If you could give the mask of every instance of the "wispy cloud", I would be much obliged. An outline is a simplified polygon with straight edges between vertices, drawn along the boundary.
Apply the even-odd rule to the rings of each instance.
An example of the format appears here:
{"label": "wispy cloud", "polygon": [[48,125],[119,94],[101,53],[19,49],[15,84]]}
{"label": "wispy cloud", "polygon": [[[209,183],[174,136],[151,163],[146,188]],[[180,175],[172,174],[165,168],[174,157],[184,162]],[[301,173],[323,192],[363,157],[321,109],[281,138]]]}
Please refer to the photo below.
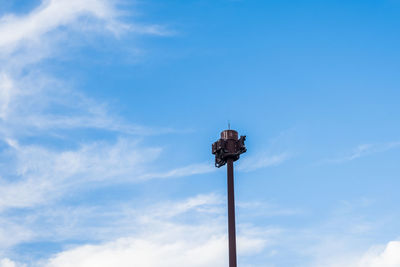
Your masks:
{"label": "wispy cloud", "polygon": [[[60,38],[60,34],[67,30],[85,34],[119,34],[125,31],[132,31],[138,34],[162,34],[161,29],[153,25],[138,25],[122,23],[121,14],[115,2],[106,0],[52,0],[43,2],[38,7],[29,13],[17,16],[12,14],[3,16],[0,20],[0,154],[2,159],[0,173],[0,211],[9,208],[33,207],[62,197],[65,193],[79,185],[127,181],[132,182],[144,179],[190,175],[189,168],[148,175],[147,164],[159,156],[162,150],[158,147],[144,147],[138,145],[138,136],[175,132],[173,128],[149,127],[128,122],[109,111],[108,104],[97,101],[74,89],[70,82],[49,75],[37,65],[45,58],[56,57],[69,38]],[[90,130],[111,133],[112,138],[104,140],[100,138],[77,142],[72,135],[82,130]],[[52,141],[60,142],[64,144],[56,149],[48,144]],[[89,28],[97,28],[102,30],[85,32]]]}
{"label": "wispy cloud", "polygon": [[362,157],[368,156],[373,154],[385,152],[393,149],[400,148],[400,142],[388,142],[388,143],[366,144],[364,144],[360,145],[353,149],[353,151],[344,156],[339,157],[325,160],[322,162],[331,163],[341,163],[355,160]]}
{"label": "wispy cloud", "polygon": [[154,173],[154,172],[147,173],[141,176],[140,178],[145,180],[147,179],[162,178],[179,177],[192,175],[203,174],[212,172],[216,171],[216,169],[212,163],[202,163],[200,164],[191,164],[187,166],[161,172]]}
{"label": "wispy cloud", "polygon": [[266,217],[285,216],[289,216],[300,215],[304,214],[304,211],[299,209],[293,209],[283,208],[278,205],[276,205],[272,203],[261,202],[257,201],[259,202],[243,202],[245,203],[239,202],[237,203],[237,207],[244,210],[248,212],[248,217]]}
{"label": "wispy cloud", "polygon": [[[15,230],[26,234],[20,236],[19,242],[47,240],[67,240],[65,247],[59,252],[38,262],[31,262],[28,266],[129,266],[133,264],[140,266],[223,266],[227,264],[226,208],[225,197],[214,194],[205,194],[181,200],[156,203],[144,206],[138,206],[136,201],[128,201],[123,205],[107,204],[107,207],[101,206],[62,207],[57,209],[46,207],[42,210],[36,210],[24,218],[12,217],[8,221],[9,228],[4,227],[5,223],[0,221],[0,227],[6,229],[11,236]],[[238,224],[238,244],[240,259],[243,264],[252,257],[262,255],[268,258],[289,256],[306,258],[303,266],[335,266],[354,267],[397,266],[400,260],[397,256],[399,252],[398,241],[394,241],[382,246],[373,246],[369,249],[368,234],[375,231],[374,225],[360,230],[359,224],[365,224],[364,218],[353,214],[352,209],[359,210],[370,202],[363,200],[353,202],[350,208],[348,202],[341,206],[325,221],[303,227],[280,228],[272,226],[258,226],[242,223]],[[265,203],[238,203],[241,215],[244,209],[264,209]],[[18,229],[13,227],[21,220],[29,218],[28,222]],[[274,216],[291,215],[275,212]],[[11,263],[11,259],[3,259],[4,262]],[[264,262],[258,266],[265,266]],[[277,211],[279,207],[273,207]]]}
{"label": "wispy cloud", "polygon": [[109,111],[108,104],[91,99],[83,94],[71,89],[69,85],[53,78],[49,78],[45,74],[34,72],[18,79],[4,73],[0,77],[0,93],[2,97],[0,101],[0,134],[6,137],[19,137],[29,135],[48,135],[60,134],[66,130],[87,129],[102,130],[111,132],[128,134],[133,135],[149,135],[162,134],[176,132],[174,129],[168,128],[143,126],[128,122]]}
{"label": "wispy cloud", "polygon": [[328,257],[323,260],[321,260],[310,266],[346,267],[391,267],[400,266],[400,241],[396,240],[393,240],[384,245],[383,244],[375,245],[370,246],[367,250],[359,252],[351,251],[346,252],[348,253],[343,253],[339,256]]}
{"label": "wispy cloud", "polygon": [[[17,140],[7,139],[8,149],[2,152],[7,169],[0,171],[0,175],[3,174],[3,179],[0,179],[0,210],[13,207],[29,207],[48,202],[61,197],[74,188],[86,186],[95,187],[121,183],[134,183],[152,179],[184,177],[216,171],[212,164],[194,164],[162,172],[153,172],[152,164],[158,159],[162,151],[160,147],[142,147],[138,141],[130,139],[119,139],[115,142],[101,142],[85,143],[72,150],[57,150],[38,145],[20,145]],[[6,179],[7,176],[16,177],[17,179]]]}
{"label": "wispy cloud", "polygon": [[[225,204],[221,196],[213,194],[208,194],[177,201],[170,201],[166,203],[156,203],[147,207],[135,207],[134,203],[126,206],[118,206],[108,210],[113,212],[100,212],[104,207],[85,209],[81,207],[43,212],[47,217],[47,225],[31,225],[36,231],[36,239],[45,236],[56,238],[69,238],[73,240],[78,240],[90,237],[92,241],[85,240],[86,245],[69,245],[62,251],[44,260],[29,263],[33,266],[109,266],[200,266],[226,266],[227,242],[225,209],[221,209]],[[239,255],[243,257],[260,253],[267,245],[268,240],[276,235],[275,231],[261,231],[248,225],[245,227],[239,227],[238,238]],[[84,223],[94,220],[100,224],[88,226]],[[50,226],[56,223],[59,227]],[[196,218],[195,222],[189,218]],[[39,216],[40,212],[33,215]],[[31,217],[30,221],[35,221]]]}
{"label": "wispy cloud", "polygon": [[[18,133],[19,135],[28,134],[33,135],[39,131],[48,134],[56,129],[92,128],[134,134],[149,134],[173,132],[173,129],[165,128],[156,129],[127,122],[109,112],[107,104],[92,100],[84,94],[73,89],[70,83],[50,76],[37,65],[47,58],[57,58],[67,43],[72,42],[82,43],[82,38],[70,38],[72,32],[83,35],[118,34],[129,31],[139,34],[159,35],[164,33],[158,25],[143,25],[123,22],[122,13],[117,6],[117,2],[105,0],[90,0],[86,1],[72,0],[46,0],[28,14],[18,15],[9,14],[0,18],[0,134],[12,137]],[[95,27],[99,31],[86,31]],[[65,37],[59,37],[64,33]]]}
{"label": "wispy cloud", "polygon": [[55,31],[63,27],[76,28],[75,25],[79,23],[79,31],[87,29],[92,29],[96,27],[100,30],[107,30],[113,33],[118,34],[124,31],[132,31],[139,34],[165,35],[166,33],[161,26],[153,25],[128,24],[121,21],[122,12],[116,6],[116,2],[105,0],[88,0],[84,1],[76,0],[50,0],[43,1],[41,5],[27,15],[18,16],[10,14],[0,18],[0,46],[2,53],[11,53],[22,47],[36,47],[41,44],[46,35]]}
{"label": "wispy cloud", "polygon": [[286,161],[290,158],[290,154],[286,153],[280,153],[282,154],[272,155],[267,155],[263,154],[259,155],[255,155],[250,157],[243,157],[243,158],[239,163],[237,168],[239,171],[243,171],[247,172],[252,171],[263,168],[280,165],[281,164]]}
{"label": "wispy cloud", "polygon": [[64,34],[68,31],[83,32],[85,27],[76,27],[77,24],[84,25],[90,28],[95,28],[105,30],[109,33],[124,29],[124,24],[119,22],[119,18],[114,4],[106,0],[97,0],[81,1],[73,0],[69,1],[65,0],[45,0],[38,7],[29,13],[20,15],[8,14],[0,18],[0,61],[2,64],[1,71],[19,80],[23,77],[18,77],[27,67],[38,63],[44,59],[57,55],[63,46],[71,40]]}
{"label": "wispy cloud", "polygon": [[[202,195],[175,203],[160,203],[152,207],[132,209],[126,206],[109,206],[107,210],[102,206],[69,207],[62,204],[62,199],[78,190],[94,190],[99,186],[120,183],[131,183],[156,178],[180,177],[216,171],[212,165],[203,163],[161,171],[148,167],[163,153],[163,148],[143,146],[138,135],[170,132],[174,129],[146,127],[125,121],[109,111],[107,104],[99,102],[76,90],[71,83],[50,75],[40,65],[44,59],[55,58],[69,40],[68,33],[87,34],[101,34],[110,33],[117,36],[126,31],[142,34],[168,35],[162,27],[151,25],[134,25],[124,23],[114,1],[100,0],[47,0],[30,13],[18,16],[10,14],[0,18],[0,123],[0,211],[2,215],[0,222],[0,267],[20,265],[7,258],[4,252],[23,242],[62,241],[70,245],[77,240],[89,245],[68,246],[57,254],[40,262],[33,262],[32,266],[132,266],[226,266],[226,220],[221,198],[214,195]],[[267,244],[269,236],[277,233],[273,231],[258,231],[249,226],[239,231],[238,247],[241,255],[251,255],[262,250]],[[243,170],[252,170],[281,163],[286,159],[283,155],[250,162]],[[82,128],[109,134],[113,137],[77,141],[72,133],[78,133]],[[51,142],[63,141],[61,146],[52,146]],[[199,218],[196,223],[190,222],[193,217]]]}
{"label": "wispy cloud", "polygon": [[[400,258],[396,256],[400,251],[397,245],[390,247],[391,253],[386,253],[385,246],[389,247],[394,243],[390,242],[386,245],[376,247],[376,236],[382,229],[387,227],[387,222],[386,218],[373,216],[366,216],[366,211],[371,209],[376,204],[372,199],[363,198],[344,201],[340,201],[335,208],[328,211],[328,214],[318,213],[318,215],[321,219],[305,225],[285,228],[279,238],[279,244],[276,245],[283,250],[289,249],[291,255],[295,258],[299,256],[307,259],[299,266],[308,266],[317,267],[322,266],[337,267],[341,266],[346,267],[364,267],[387,266],[398,266]],[[391,238],[397,243],[398,239],[396,236]]]}

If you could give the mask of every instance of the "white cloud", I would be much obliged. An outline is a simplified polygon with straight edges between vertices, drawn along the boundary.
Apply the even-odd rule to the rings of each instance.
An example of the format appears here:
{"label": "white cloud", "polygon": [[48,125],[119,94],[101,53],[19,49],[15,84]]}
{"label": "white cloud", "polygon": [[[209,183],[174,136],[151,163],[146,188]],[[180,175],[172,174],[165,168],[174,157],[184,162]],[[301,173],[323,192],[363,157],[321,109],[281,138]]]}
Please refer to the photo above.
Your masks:
{"label": "white cloud", "polygon": [[37,8],[29,14],[20,16],[10,15],[6,15],[0,19],[0,47],[4,53],[6,51],[9,53],[15,51],[20,45],[40,42],[43,35],[56,29],[61,26],[68,26],[76,22],[81,16],[91,16],[100,20],[107,21],[108,27],[111,27],[111,23],[116,19],[116,12],[113,5],[108,1],[102,0],[88,0],[84,1],[76,0],[46,0]]}
{"label": "white cloud", "polygon": [[215,209],[225,203],[219,195],[211,194],[205,195],[199,195],[195,197],[190,198],[183,202],[175,203],[168,201],[162,204],[159,204],[148,211],[152,218],[170,218],[187,212],[192,210],[203,213],[213,213],[220,214],[224,212],[219,209]]}
{"label": "white cloud", "polygon": [[193,164],[183,167],[170,170],[164,172],[152,173],[148,173],[144,175],[141,177],[142,179],[157,178],[162,178],[179,177],[192,175],[208,173],[213,172],[216,170],[215,165],[214,167],[212,163],[203,163],[199,164]]}
{"label": "white cloud", "polygon": [[33,72],[18,78],[14,78],[10,75],[3,73],[0,78],[0,99],[0,134],[6,137],[13,137],[43,135],[61,135],[65,130],[84,129],[90,129],[101,130],[118,133],[141,135],[149,135],[170,133],[175,131],[169,128],[151,127],[142,126],[127,122],[118,116],[109,111],[107,104],[102,102],[91,99],[83,94],[73,90],[69,84],[48,76],[39,72]]}
{"label": "white cloud", "polygon": [[12,81],[3,73],[1,73],[0,76],[0,119],[4,119],[7,115],[8,109],[9,104],[11,100],[12,89],[13,85]]}
{"label": "white cloud", "polygon": [[356,267],[395,267],[400,266],[400,241],[390,241],[386,246],[383,251],[380,249],[373,248],[369,251],[363,255],[362,259],[357,263]]}
{"label": "white cloud", "polygon": [[271,204],[273,203],[259,202],[238,202],[236,206],[240,209],[246,210],[246,216],[249,217],[263,217],[284,216],[288,216],[299,215],[304,214],[304,211],[299,209],[291,209],[283,208],[277,205]]}
{"label": "white cloud", "polygon": [[[52,267],[75,266],[95,267],[108,266],[178,266],[226,266],[228,247],[226,223],[226,204],[223,196],[212,194],[205,194],[182,200],[156,203],[149,206],[140,205],[136,202],[130,202],[125,205],[116,204],[96,207],[64,207],[60,206],[56,209],[50,206],[44,210],[33,210],[18,219],[18,215],[8,219],[12,223],[25,222],[22,228],[29,228],[35,234],[31,237],[27,236],[23,241],[39,241],[56,242],[64,240],[65,248],[59,252],[42,260],[27,263],[31,266],[47,266]],[[276,237],[277,233],[274,229],[258,229],[250,225],[243,225],[238,225],[238,246],[239,262],[243,262],[254,255],[264,252]],[[18,229],[9,228],[8,236],[12,236]],[[0,229],[4,226],[0,221]]]}
{"label": "white cloud", "polygon": [[[147,239],[134,239],[126,238],[100,245],[88,245],[79,247],[59,254],[50,260],[45,266],[52,267],[103,267],[116,266],[167,267],[173,266],[180,267],[210,267],[227,266],[227,239],[223,236],[215,236],[201,239],[200,235],[194,235],[187,232],[188,236],[194,240],[176,238],[175,240],[171,235],[171,242],[150,241]],[[262,245],[262,241],[245,239],[239,239],[239,247],[254,253]],[[153,238],[150,235],[149,239]]]}
{"label": "white cloud", "polygon": [[325,160],[324,162],[331,163],[341,163],[350,161],[373,154],[378,153],[385,152],[400,147],[400,142],[388,142],[388,143],[366,144],[362,144],[358,146],[350,153],[348,155],[336,158],[330,159]]}
{"label": "white cloud", "polygon": [[[8,172],[13,171],[14,176],[20,177],[16,182],[3,180],[0,184],[0,193],[2,197],[0,201],[0,208],[33,206],[62,196],[65,192],[79,185],[81,186],[88,183],[97,184],[125,182],[137,182],[146,170],[146,165],[158,157],[161,152],[161,148],[142,148],[138,146],[136,141],[120,139],[114,144],[102,142],[81,145],[78,149],[58,151],[35,145],[22,146],[14,140],[8,141],[12,146],[6,153],[14,159],[9,162]],[[9,170],[14,166],[15,170]]]}
{"label": "white cloud", "polygon": [[267,167],[274,166],[281,164],[286,161],[290,158],[289,154],[285,153],[280,153],[282,154],[272,155],[257,155],[250,157],[243,157],[239,163],[237,168],[238,170],[247,172],[248,171],[252,171],[263,168]]}
{"label": "white cloud", "polygon": [[[135,223],[140,230],[135,236],[126,237],[99,244],[78,246],[59,253],[50,258],[45,265],[51,267],[83,266],[88,267],[94,266],[98,267],[105,266],[141,266],[145,267],[180,266],[225,266],[227,262],[227,242],[224,211],[211,208],[221,206],[221,197],[212,195],[202,195],[182,201],[159,204],[147,210],[135,213],[135,219],[130,218],[130,224]],[[249,231],[241,231],[238,235],[238,248],[240,256],[251,255],[258,253],[266,246],[266,236],[259,233],[255,235]],[[182,218],[195,217],[196,221],[185,222]],[[208,207],[217,212],[211,214],[207,211]]]}
{"label": "white cloud", "polygon": [[[46,266],[57,267],[78,267],[83,266],[87,267],[132,266],[154,267],[173,266],[179,267],[190,266],[196,267],[205,266],[226,266],[226,261],[224,256],[225,244],[226,239],[219,237],[215,237],[207,240],[192,242],[188,240],[172,240],[168,243],[138,239],[123,239],[97,246],[84,246],[68,251],[61,253],[54,258],[50,260]],[[192,236],[194,239],[198,236]]]}
{"label": "white cloud", "polygon": [[[71,38],[71,32],[78,34],[84,34],[88,32],[87,28],[92,29],[97,29],[97,32],[116,33],[122,31],[127,26],[120,22],[114,3],[107,0],[89,0],[85,1],[73,0],[43,0],[40,5],[29,13],[20,15],[8,14],[0,18],[0,72],[6,73],[12,79],[21,80],[26,73],[32,72],[32,69],[26,69],[33,64],[39,63],[44,59],[62,55],[60,51],[69,44],[82,42],[82,38]],[[41,71],[35,71],[36,74]]]}
{"label": "white cloud", "polygon": [[[84,188],[88,186],[92,188],[111,184],[132,183],[140,182],[151,179],[182,177],[211,172],[215,169],[211,164],[190,165],[185,167],[154,173],[152,164],[160,156],[162,149],[158,147],[143,147],[137,140],[130,139],[119,139],[115,142],[109,142],[101,141],[81,144],[75,149],[62,150],[53,149],[40,145],[20,145],[17,140],[11,139],[5,140],[9,147],[2,154],[7,168],[0,170],[0,210],[8,208],[23,207],[31,207],[61,198],[65,194],[77,187]],[[6,179],[7,176],[17,177],[19,179]]]}
{"label": "white cloud", "polygon": [[[156,132],[168,132],[172,129],[156,129],[134,125],[126,122],[109,112],[107,105],[93,100],[74,90],[70,83],[48,75],[39,68],[32,69],[32,63],[41,63],[43,59],[55,56],[69,38],[62,37],[66,30],[81,32],[90,29],[99,29],[117,33],[127,30],[143,34],[164,34],[158,26],[126,25],[120,21],[118,12],[113,1],[99,0],[47,0],[30,13],[18,16],[12,15],[3,16],[0,20],[0,138],[1,145],[0,192],[0,211],[4,219],[0,221],[0,247],[2,253],[23,242],[80,240],[88,244],[63,251],[39,265],[58,266],[132,266],[132,261],[140,266],[225,266],[227,247],[225,221],[219,198],[212,195],[200,196],[166,206],[158,205],[147,212],[138,208],[134,210],[123,208],[104,211],[104,207],[68,208],[56,201],[76,189],[84,190],[111,183],[134,182],[147,179],[184,176],[214,171],[214,167],[207,164],[197,164],[161,172],[147,168],[163,150],[158,147],[143,147],[132,134],[152,134]],[[267,238],[246,229],[241,232],[239,225],[238,244],[240,255],[250,255],[263,249]],[[100,130],[108,133],[113,132],[113,138],[76,141],[69,133],[83,129]],[[0,260],[1,267],[21,266],[7,258]],[[55,148],[49,142],[63,140],[63,145]],[[16,216],[11,212],[16,209]]]}
{"label": "white cloud", "polygon": [[24,267],[27,265],[23,264],[19,264],[7,258],[5,258],[0,260],[0,267]]}
{"label": "white cloud", "polygon": [[[32,63],[40,63],[46,58],[59,57],[62,50],[71,42],[82,43],[84,38],[71,38],[70,32],[87,35],[94,32],[86,32],[87,28],[97,28],[96,34],[103,34],[109,32],[119,34],[127,30],[140,34],[164,34],[156,25],[142,25],[131,23],[122,23],[121,12],[117,7],[118,1],[100,0],[44,0],[37,8],[27,14],[17,15],[9,14],[0,18],[0,133],[11,129],[15,132],[29,132],[28,127],[38,128],[43,130],[57,128],[91,127],[116,131],[120,131],[131,134],[153,133],[159,130],[163,132],[170,132],[170,129],[151,129],[137,125],[127,123],[120,119],[110,115],[105,104],[96,102],[70,88],[71,86],[68,82],[46,75],[41,68],[36,65],[32,69]],[[55,107],[64,109],[64,113],[51,112]]]}
{"label": "white cloud", "polygon": [[[304,259],[296,266],[335,267],[375,267],[400,266],[392,256],[399,252],[398,247],[398,241],[388,243],[386,250],[384,246],[376,246],[376,237],[387,234],[386,229],[395,226],[384,216],[369,215],[365,212],[372,210],[373,206],[377,204],[373,200],[362,197],[363,198],[341,201],[335,209],[328,211],[328,215],[324,212],[318,212],[319,220],[314,220],[309,224],[289,228],[285,228],[283,233],[279,236],[278,251],[280,253],[289,251],[292,258],[299,258]],[[394,265],[384,265],[390,262],[394,262]]]}
{"label": "white cloud", "polygon": [[[2,159],[0,171],[0,210],[19,207],[33,207],[61,197],[75,186],[87,183],[100,183],[143,180],[153,178],[190,174],[185,169],[170,172],[166,174],[146,175],[145,164],[155,159],[161,152],[161,148],[141,147],[136,146],[138,138],[130,135],[145,135],[172,132],[172,129],[147,127],[129,123],[110,112],[106,104],[94,100],[75,90],[69,81],[63,81],[45,74],[39,67],[32,68],[30,64],[40,62],[46,56],[57,56],[47,52],[60,50],[68,38],[59,40],[58,33],[68,28],[81,32],[91,25],[115,32],[119,29],[131,29],[141,33],[155,34],[155,30],[152,26],[126,25],[119,21],[120,15],[115,2],[106,0],[50,0],[42,2],[39,7],[27,14],[18,16],[12,15],[3,16],[0,21],[0,141],[9,145],[0,152]],[[84,129],[112,133],[117,142],[107,141],[101,139],[77,142],[71,134]],[[48,142],[62,140],[63,147],[56,149],[49,147]],[[85,20],[84,28],[81,19],[90,17],[96,20]],[[27,137],[38,141],[24,142]],[[127,137],[118,138],[119,134]]]}
{"label": "white cloud", "polygon": [[3,67],[7,67],[8,71],[17,72],[33,63],[37,63],[46,58],[57,55],[59,56],[64,47],[71,42],[81,44],[85,38],[73,38],[74,34],[86,34],[90,33],[103,34],[109,33],[117,37],[125,33],[155,35],[170,35],[172,32],[165,29],[159,25],[145,25],[137,23],[127,23],[123,22],[123,13],[118,7],[120,1],[100,0],[43,0],[40,5],[29,13],[20,15],[8,14],[0,18],[0,61]]}
{"label": "white cloud", "polygon": [[391,241],[384,245],[372,246],[367,252],[361,253],[358,255],[341,255],[338,257],[333,257],[328,260],[330,261],[321,261],[314,266],[339,267],[396,267],[400,266],[400,241]]}
{"label": "white cloud", "polygon": [[9,218],[4,218],[4,217],[0,219],[0,258],[2,253],[2,252],[9,248],[13,246],[32,239],[36,235],[32,230],[28,229],[23,225],[16,223]]}

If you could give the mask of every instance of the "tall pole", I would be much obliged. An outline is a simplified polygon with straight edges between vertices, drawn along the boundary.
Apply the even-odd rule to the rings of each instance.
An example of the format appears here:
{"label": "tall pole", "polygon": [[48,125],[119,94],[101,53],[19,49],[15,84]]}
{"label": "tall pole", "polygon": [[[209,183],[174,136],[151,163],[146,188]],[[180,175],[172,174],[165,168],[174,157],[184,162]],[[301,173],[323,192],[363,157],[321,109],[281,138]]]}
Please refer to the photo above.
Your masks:
{"label": "tall pole", "polygon": [[236,240],[235,217],[235,210],[234,187],[234,173],[233,162],[239,159],[241,154],[247,151],[244,144],[246,137],[242,136],[238,139],[238,132],[229,129],[221,132],[221,138],[217,142],[213,143],[212,148],[212,152],[215,156],[215,166],[219,168],[226,164],[227,164],[227,182],[228,214],[228,229],[229,251],[229,267],[237,267]]}
{"label": "tall pole", "polygon": [[227,163],[227,183],[228,205],[228,224],[229,246],[229,267],[237,267],[236,242],[236,238],[235,219],[235,210],[234,187],[234,183],[233,164],[233,160],[228,158]]}

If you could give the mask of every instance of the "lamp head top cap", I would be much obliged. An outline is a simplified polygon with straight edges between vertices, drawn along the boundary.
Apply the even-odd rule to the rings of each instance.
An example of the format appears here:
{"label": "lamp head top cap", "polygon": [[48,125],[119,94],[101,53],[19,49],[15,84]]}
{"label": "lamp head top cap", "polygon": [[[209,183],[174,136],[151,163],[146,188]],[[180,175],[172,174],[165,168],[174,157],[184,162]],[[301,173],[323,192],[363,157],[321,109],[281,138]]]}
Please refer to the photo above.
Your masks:
{"label": "lamp head top cap", "polygon": [[225,130],[221,132],[221,139],[227,140],[229,139],[238,140],[238,132],[234,130]]}

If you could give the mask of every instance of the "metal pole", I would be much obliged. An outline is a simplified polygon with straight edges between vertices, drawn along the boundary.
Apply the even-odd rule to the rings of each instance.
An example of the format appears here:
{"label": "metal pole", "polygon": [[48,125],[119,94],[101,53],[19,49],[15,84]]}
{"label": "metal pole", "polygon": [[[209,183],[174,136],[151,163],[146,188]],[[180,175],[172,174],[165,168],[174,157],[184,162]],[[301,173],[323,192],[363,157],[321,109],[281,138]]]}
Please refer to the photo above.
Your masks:
{"label": "metal pole", "polygon": [[227,163],[227,177],[228,211],[228,224],[229,246],[229,267],[237,267],[236,242],[236,238],[235,219],[235,210],[234,189],[234,185],[233,164],[233,160],[228,158]]}
{"label": "metal pole", "polygon": [[215,155],[215,166],[219,168],[227,164],[227,182],[228,214],[228,229],[229,251],[229,267],[237,267],[236,240],[235,217],[234,183],[234,177],[233,162],[239,159],[241,154],[245,153],[247,150],[244,143],[246,136],[241,136],[238,139],[238,132],[230,129],[221,132],[221,138],[217,141],[212,144],[212,154]]}

